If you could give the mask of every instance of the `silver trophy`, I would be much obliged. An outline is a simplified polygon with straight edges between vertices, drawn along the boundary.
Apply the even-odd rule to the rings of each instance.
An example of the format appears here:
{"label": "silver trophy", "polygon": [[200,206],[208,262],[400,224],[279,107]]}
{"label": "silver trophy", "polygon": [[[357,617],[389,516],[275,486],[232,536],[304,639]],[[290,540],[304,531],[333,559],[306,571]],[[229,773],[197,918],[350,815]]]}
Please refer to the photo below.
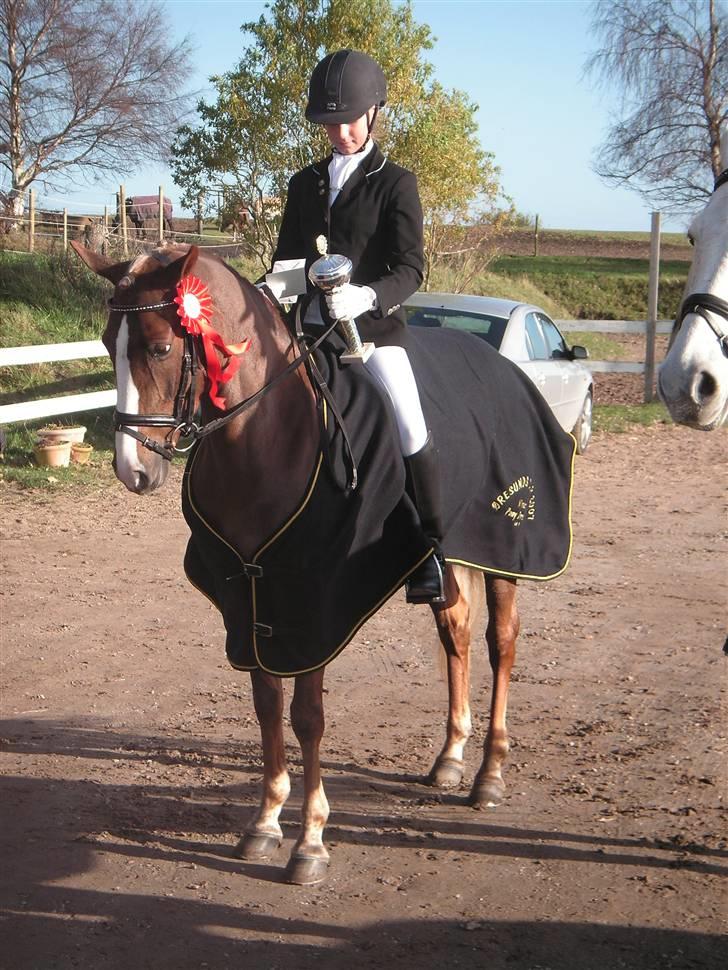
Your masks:
{"label": "silver trophy", "polygon": [[[309,270],[308,275],[311,282],[325,293],[329,293],[346,284],[350,281],[353,268],[351,261],[347,256],[332,254],[322,256],[313,263]],[[356,324],[354,320],[338,320],[348,347],[348,351],[340,356],[341,363],[365,362],[373,351],[375,346],[371,343],[362,343]]]}

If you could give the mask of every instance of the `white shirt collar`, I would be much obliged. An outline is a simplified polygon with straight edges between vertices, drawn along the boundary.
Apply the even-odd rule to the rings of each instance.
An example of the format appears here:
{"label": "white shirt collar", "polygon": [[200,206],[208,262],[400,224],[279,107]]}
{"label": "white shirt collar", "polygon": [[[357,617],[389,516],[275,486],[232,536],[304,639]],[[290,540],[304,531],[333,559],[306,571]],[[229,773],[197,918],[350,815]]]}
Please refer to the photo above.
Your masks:
{"label": "white shirt collar", "polygon": [[332,202],[352,174],[363,162],[374,147],[374,143],[370,138],[364,148],[360,151],[351,155],[343,155],[334,151],[328,167],[329,175],[330,192],[333,193]]}

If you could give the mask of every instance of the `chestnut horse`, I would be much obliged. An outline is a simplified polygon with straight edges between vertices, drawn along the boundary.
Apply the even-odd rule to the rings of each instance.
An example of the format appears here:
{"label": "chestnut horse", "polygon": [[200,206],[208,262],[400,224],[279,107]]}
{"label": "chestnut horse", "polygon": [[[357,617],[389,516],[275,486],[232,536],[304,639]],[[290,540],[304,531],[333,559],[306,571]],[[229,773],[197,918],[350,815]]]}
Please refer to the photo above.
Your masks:
{"label": "chestnut horse", "polygon": [[[194,430],[200,437],[192,481],[196,504],[217,533],[244,557],[250,557],[296,507],[306,487],[320,442],[314,390],[301,359],[301,349],[278,313],[261,292],[219,259],[200,254],[197,249],[163,250],[118,264],[73,244],[84,263],[116,286],[103,339],[114,365],[118,391],[114,467],[117,476],[132,493],[147,494],[164,484],[178,433]],[[438,787],[457,787],[462,780],[464,748],[470,734],[469,675],[472,628],[485,592],[488,614],[486,637],[493,677],[489,725],[482,759],[469,796],[474,808],[499,804],[505,791],[501,770],[509,747],[506,726],[507,697],[519,625],[516,603],[516,581],[451,564],[446,575],[448,606],[433,608],[435,622],[447,659],[449,706],[445,741],[427,779]],[[303,753],[304,787],[301,828],[286,868],[286,881],[304,886],[324,879],[329,859],[322,835],[330,812],[321,778],[319,750],[324,728],[323,668],[295,676],[290,721]],[[279,817],[290,790],[283,735],[283,679],[258,669],[251,671],[254,704],[261,732],[264,769],[262,800],[234,850],[246,861],[267,858],[283,841]],[[219,386],[226,410],[224,420],[209,399],[209,373],[190,350],[195,341],[181,325],[172,298],[178,283],[194,270],[215,298],[215,326],[225,343],[251,339],[234,377]],[[192,422],[199,406],[203,418],[199,426]]]}

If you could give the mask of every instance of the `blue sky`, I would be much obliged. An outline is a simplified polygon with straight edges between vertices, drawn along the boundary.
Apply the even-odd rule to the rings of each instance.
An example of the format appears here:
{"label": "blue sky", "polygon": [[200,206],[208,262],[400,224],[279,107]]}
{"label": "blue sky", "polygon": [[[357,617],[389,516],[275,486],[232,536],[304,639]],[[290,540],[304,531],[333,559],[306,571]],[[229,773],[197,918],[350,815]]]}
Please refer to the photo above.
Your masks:
{"label": "blue sky", "polygon": [[[482,147],[494,153],[504,188],[520,211],[540,217],[543,227],[608,230],[650,230],[650,212],[634,192],[606,186],[591,170],[594,152],[606,132],[616,101],[583,76],[583,64],[596,43],[589,32],[589,4],[584,0],[414,0],[415,19],[428,25],[437,40],[427,59],[434,65],[436,79],[446,87],[463,89],[479,107],[477,117]],[[189,86],[202,91],[209,90],[208,76],[233,68],[242,49],[241,23],[258,18],[264,11],[264,3],[254,0],[164,0],[176,36],[192,35],[195,51]],[[128,194],[156,192],[160,183],[175,203],[180,195],[167,169],[150,168],[124,179]],[[76,198],[112,206],[113,193],[92,185],[77,191]],[[686,219],[663,219],[663,229],[684,230]]]}

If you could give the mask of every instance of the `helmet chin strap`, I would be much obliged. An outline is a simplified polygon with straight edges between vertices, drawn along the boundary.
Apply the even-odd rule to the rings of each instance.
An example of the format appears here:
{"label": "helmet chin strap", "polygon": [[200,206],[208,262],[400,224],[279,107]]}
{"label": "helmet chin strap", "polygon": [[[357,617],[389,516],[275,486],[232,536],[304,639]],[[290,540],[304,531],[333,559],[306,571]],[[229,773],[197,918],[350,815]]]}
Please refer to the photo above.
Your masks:
{"label": "helmet chin strap", "polygon": [[[356,154],[364,151],[371,139],[371,134],[377,119],[379,108],[376,104],[373,107],[373,113],[371,119],[368,120],[367,127],[367,136],[361,147],[357,150]],[[341,154],[336,148],[332,148],[332,154]]]}
{"label": "helmet chin strap", "polygon": [[375,124],[378,115],[379,109],[378,105],[373,105],[373,113],[371,119],[368,123],[368,136],[367,141],[371,137],[371,133]]}

